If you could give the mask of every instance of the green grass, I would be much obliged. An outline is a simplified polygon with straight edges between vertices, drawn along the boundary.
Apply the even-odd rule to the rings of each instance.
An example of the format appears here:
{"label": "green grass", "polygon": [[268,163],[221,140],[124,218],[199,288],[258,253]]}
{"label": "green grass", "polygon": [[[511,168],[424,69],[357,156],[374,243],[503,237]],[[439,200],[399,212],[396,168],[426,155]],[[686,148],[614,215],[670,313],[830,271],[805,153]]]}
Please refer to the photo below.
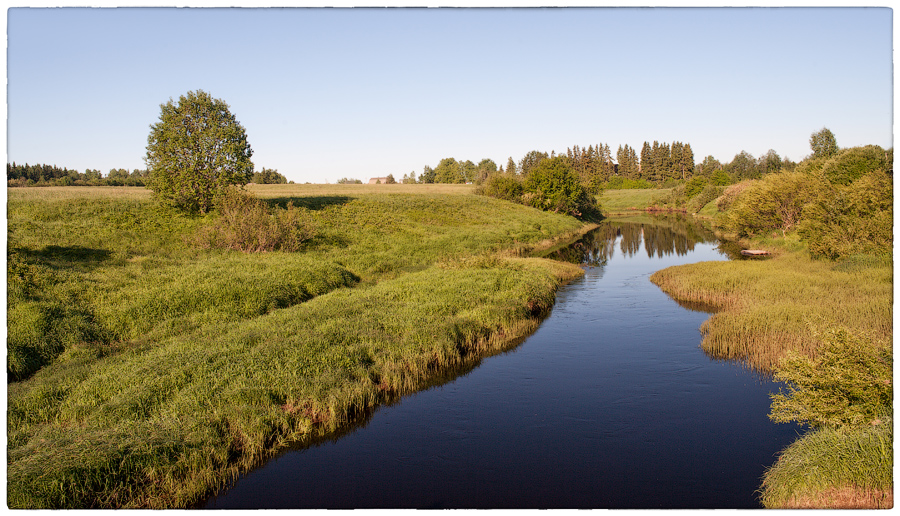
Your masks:
{"label": "green grass", "polygon": [[697,263],[665,269],[651,276],[651,281],[677,300],[699,302],[719,307],[720,311],[704,322],[701,328],[703,335],[702,347],[712,357],[743,361],[762,371],[771,371],[790,349],[813,356],[823,343],[819,335],[832,328],[845,327],[855,332],[863,331],[885,345],[892,341],[892,322],[893,267],[888,258],[850,258],[837,262],[810,259],[803,245],[789,238],[757,242],[753,247],[771,249],[776,255],[771,259]]}
{"label": "green grass", "polygon": [[827,428],[809,432],[781,453],[777,462],[765,472],[761,494],[761,501],[765,507],[786,509],[807,508],[893,508],[893,436],[892,419],[886,418],[877,425],[850,430]]}
{"label": "green grass", "polygon": [[306,210],[315,234],[299,253],[242,253],[199,249],[190,243],[208,220],[158,208],[143,189],[74,188],[16,189],[9,191],[8,370],[15,373],[8,390],[8,505],[19,508],[188,507],[289,443],[332,433],[364,417],[373,407],[421,387],[455,369],[469,367],[532,331],[552,304],[556,287],[582,273],[576,266],[518,256],[578,234],[585,228],[578,220],[475,195],[468,189],[413,189],[411,185],[389,192],[345,185],[260,187],[257,193],[277,207],[290,201]]}
{"label": "green grass", "polygon": [[625,213],[637,210],[643,210],[658,205],[667,195],[671,189],[627,189],[623,190],[605,190],[598,199],[604,214],[610,214]]}

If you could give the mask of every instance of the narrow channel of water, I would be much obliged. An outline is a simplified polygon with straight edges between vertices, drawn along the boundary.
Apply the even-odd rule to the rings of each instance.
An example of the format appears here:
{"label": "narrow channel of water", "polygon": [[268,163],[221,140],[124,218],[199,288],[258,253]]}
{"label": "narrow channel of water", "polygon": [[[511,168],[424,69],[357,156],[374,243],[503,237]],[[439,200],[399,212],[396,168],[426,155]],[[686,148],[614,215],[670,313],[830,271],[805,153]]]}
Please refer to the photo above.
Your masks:
{"label": "narrow channel of water", "polygon": [[207,501],[206,508],[756,508],[760,477],[778,453],[798,436],[796,425],[775,425],[768,420],[769,393],[778,387],[738,364],[709,359],[700,348],[699,326],[710,314],[682,307],[649,282],[651,272],[677,264],[728,259],[711,236],[683,221],[666,219],[659,223],[608,222],[574,247],[556,253],[556,258],[587,263],[585,277],[560,289],[553,311],[536,332],[514,350],[484,360],[477,368],[450,382],[410,396],[396,404],[377,411],[365,426],[334,441],[281,455],[239,479],[230,489]]}

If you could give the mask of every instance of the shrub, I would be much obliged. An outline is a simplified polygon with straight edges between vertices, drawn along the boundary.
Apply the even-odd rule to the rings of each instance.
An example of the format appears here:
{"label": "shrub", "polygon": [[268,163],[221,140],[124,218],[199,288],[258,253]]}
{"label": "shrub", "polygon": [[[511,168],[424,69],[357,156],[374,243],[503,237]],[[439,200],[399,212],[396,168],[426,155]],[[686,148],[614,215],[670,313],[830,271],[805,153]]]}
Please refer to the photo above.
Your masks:
{"label": "shrub", "polygon": [[691,213],[698,213],[704,206],[720,197],[724,193],[725,187],[712,184],[708,184],[697,194],[692,197],[686,204],[687,210]]}
{"label": "shrub", "polygon": [[827,334],[824,352],[816,358],[792,354],[783,360],[775,375],[776,380],[787,383],[788,391],[771,395],[772,401],[770,419],[779,423],[793,421],[818,427],[857,427],[878,423],[878,415],[891,410],[892,396],[892,350],[890,346],[879,346],[865,337],[852,334],[847,329],[838,329]]}
{"label": "shrub", "polygon": [[279,250],[291,252],[299,250],[303,244],[313,236],[314,232],[312,225],[305,221],[305,209],[295,207],[290,202],[285,209],[271,209],[267,204],[244,192],[233,188],[226,191],[219,208],[219,217],[210,225],[201,228],[196,241],[201,248],[219,248],[237,250],[245,252],[262,252]]}
{"label": "shrub", "polygon": [[495,173],[489,175],[483,183],[476,189],[476,193],[509,201],[519,202],[523,191],[523,186],[521,181],[516,177],[512,175]]}
{"label": "shrub", "polygon": [[706,178],[702,176],[697,176],[692,178],[685,183],[684,190],[684,195],[686,199],[689,199],[700,193],[703,189],[707,186],[708,182]]}
{"label": "shrub", "polygon": [[860,177],[848,186],[834,186],[822,190],[816,201],[808,205],[803,213],[803,221],[799,229],[800,236],[808,242],[810,252],[813,256],[834,259],[860,253],[886,253],[891,251],[893,240],[893,195],[892,178],[883,170],[877,170]]}
{"label": "shrub", "polygon": [[595,199],[580,181],[576,173],[571,170],[566,159],[561,156],[540,161],[529,173],[524,182],[524,190],[526,194],[531,194],[526,203],[544,210],[567,214],[578,217],[599,215],[599,209]]}
{"label": "shrub", "polygon": [[642,179],[631,179],[623,177],[613,177],[607,182],[604,189],[610,190],[633,189],[652,189],[656,187],[654,184],[649,181]]}
{"label": "shrub", "polygon": [[[727,188],[723,197],[735,196],[722,221],[724,228],[740,237],[751,237],[775,230],[779,230],[783,233],[792,229],[800,222],[804,205],[811,200],[820,186],[813,177],[797,172],[782,172],[767,175],[762,179],[751,182],[740,190]],[[729,202],[723,199],[718,205],[720,209]],[[740,191],[736,196],[734,191]]]}
{"label": "shrub", "polygon": [[832,184],[841,185],[848,185],[871,171],[880,169],[885,170],[892,170],[892,152],[888,152],[876,145],[861,146],[842,150],[835,156],[826,161],[821,169],[825,176]]}

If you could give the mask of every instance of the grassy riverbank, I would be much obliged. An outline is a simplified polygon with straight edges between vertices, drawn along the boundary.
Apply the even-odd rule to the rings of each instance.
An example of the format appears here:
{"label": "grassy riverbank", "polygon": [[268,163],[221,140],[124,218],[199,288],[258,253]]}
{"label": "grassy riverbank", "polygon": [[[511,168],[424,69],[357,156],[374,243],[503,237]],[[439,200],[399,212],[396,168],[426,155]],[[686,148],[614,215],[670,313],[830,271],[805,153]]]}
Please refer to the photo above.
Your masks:
{"label": "grassy riverbank", "polygon": [[831,158],[806,160],[794,170],[776,173],[726,189],[713,208],[700,211],[720,229],[742,239],[742,246],[771,251],[768,259],[685,265],[656,272],[650,279],[676,299],[714,305],[721,310],[702,325],[704,351],[714,357],[741,361],[787,382],[788,392],[773,395],[772,419],[809,424],[812,430],[782,452],[762,480],[761,501],[768,508],[888,508],[893,506],[892,350],[893,280],[892,235],[892,151],[869,147],[842,150]]}
{"label": "grassy riverbank", "polygon": [[289,185],[250,188],[273,205],[296,204],[312,234],[299,253],[251,253],[198,249],[195,236],[210,218],[188,216],[156,206],[144,189],[86,188],[13,189],[9,190],[8,371],[18,380],[8,385],[8,504],[16,508],[188,507],[289,442],[325,434],[364,416],[374,406],[421,387],[443,371],[473,363],[533,330],[552,305],[558,285],[582,274],[578,267],[551,261],[518,257],[537,247],[552,245],[583,231],[583,224],[574,219],[470,194],[470,189],[434,192],[407,186],[390,190],[340,185]]}

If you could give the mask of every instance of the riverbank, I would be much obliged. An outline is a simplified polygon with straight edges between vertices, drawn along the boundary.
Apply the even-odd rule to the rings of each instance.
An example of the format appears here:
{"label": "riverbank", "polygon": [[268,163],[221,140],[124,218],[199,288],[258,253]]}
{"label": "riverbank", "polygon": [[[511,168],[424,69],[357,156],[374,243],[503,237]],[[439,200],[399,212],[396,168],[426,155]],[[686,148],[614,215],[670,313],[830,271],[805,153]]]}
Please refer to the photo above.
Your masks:
{"label": "riverbank", "polygon": [[461,192],[358,192],[350,187],[304,196],[300,184],[284,190],[261,188],[258,195],[276,204],[294,201],[315,233],[301,252],[253,254],[197,249],[191,238],[207,221],[158,208],[142,189],[51,188],[10,190],[9,362],[24,378],[8,387],[8,505],[15,508],[189,507],[289,443],[326,434],[365,416],[373,407],[421,387],[437,375],[503,349],[534,329],[553,304],[556,288],[584,272],[575,265],[516,256],[580,236],[587,227],[575,219]]}
{"label": "riverbank", "polygon": [[[807,247],[794,232],[786,236],[759,237],[743,244],[770,252],[771,258],[723,262],[706,262],[664,269],[651,276],[651,280],[676,300],[702,303],[716,307],[718,311],[701,326],[703,349],[712,357],[742,362],[759,371],[770,373],[780,368],[784,358],[793,352],[807,358],[820,356],[827,340],[822,336],[839,327],[859,336],[876,349],[892,349],[893,265],[891,255],[852,255],[834,261],[811,258]],[[867,426],[849,428],[817,427],[784,450],[762,480],[761,500],[767,508],[889,508],[893,506],[892,417],[887,416]],[[840,380],[831,371],[828,386]]]}

